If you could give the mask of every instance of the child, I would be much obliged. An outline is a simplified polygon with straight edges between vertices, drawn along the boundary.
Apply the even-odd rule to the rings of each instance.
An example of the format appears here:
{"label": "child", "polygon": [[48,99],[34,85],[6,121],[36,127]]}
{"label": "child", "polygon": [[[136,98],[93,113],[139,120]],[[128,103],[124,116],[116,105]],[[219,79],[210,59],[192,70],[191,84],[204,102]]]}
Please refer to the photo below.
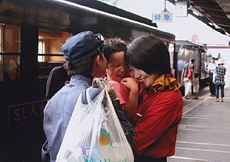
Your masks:
{"label": "child", "polygon": [[197,72],[196,74],[195,72],[193,81],[194,87],[193,85],[193,90],[195,94],[195,97],[192,99],[198,99],[199,85],[199,76]]}
{"label": "child", "polygon": [[116,92],[120,102],[120,104],[122,108],[126,113],[127,119],[132,119],[135,115],[138,104],[138,87],[136,82],[134,79],[129,77],[129,69],[128,65],[125,61],[124,55],[125,57],[126,46],[124,42],[122,40],[118,39],[111,39],[107,41],[109,47],[105,49],[105,51],[104,52],[108,62],[106,70],[107,75],[108,79],[113,86]]}

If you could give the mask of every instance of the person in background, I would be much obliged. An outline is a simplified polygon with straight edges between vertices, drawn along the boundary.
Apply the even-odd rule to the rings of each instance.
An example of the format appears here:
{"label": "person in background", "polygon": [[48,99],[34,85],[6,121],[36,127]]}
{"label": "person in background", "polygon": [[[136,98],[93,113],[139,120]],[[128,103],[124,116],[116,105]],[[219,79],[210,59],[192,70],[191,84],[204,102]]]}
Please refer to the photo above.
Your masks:
{"label": "person in background", "polygon": [[104,50],[105,55],[108,61],[106,72],[108,79],[113,86],[117,94],[122,108],[126,113],[127,119],[132,119],[135,114],[135,110],[137,109],[138,101],[138,87],[136,81],[132,78],[129,77],[129,69],[128,65],[125,60],[126,45],[122,40],[118,39],[109,39],[109,40],[105,42],[108,43],[109,47]]}
{"label": "person in background", "polygon": [[[68,64],[68,73],[71,77],[70,79],[70,83],[66,85],[54,95],[46,105],[44,110],[43,125],[43,129],[47,140],[42,147],[42,161],[45,162],[47,161],[54,162],[56,161],[56,157],[59,150],[68,125],[70,119],[78,98],[81,92],[87,88],[91,87],[94,77],[101,78],[105,78],[105,72],[107,64],[107,61],[104,55],[103,49],[104,47],[104,41],[102,35],[98,34],[95,35],[92,31],[86,31],[80,33],[69,39],[66,42],[62,47],[62,51],[64,52],[64,56]],[[121,109],[120,104],[114,89],[109,89],[108,92],[118,117],[127,139],[131,146],[134,139],[134,131],[131,124],[126,118],[125,112]],[[93,91],[89,94],[91,95],[99,93],[102,90],[98,88],[93,88]],[[111,83],[108,87],[112,87]]]}
{"label": "person in background", "polygon": [[211,59],[211,61],[208,65],[209,77],[209,82],[210,92],[210,96],[213,97],[215,96],[215,86],[213,80],[213,74],[217,65],[216,66],[215,59],[213,56]]}
{"label": "person in background", "polygon": [[46,87],[46,94],[45,96],[48,103],[49,101],[54,94],[61,89],[64,85],[69,83],[70,78],[71,77],[67,75],[67,70],[68,66],[67,63],[65,63],[61,66],[58,66],[53,68],[50,72],[47,80]]}
{"label": "person in background", "polygon": [[[185,61],[182,60],[182,56],[180,56],[182,55],[178,56],[178,60],[177,64],[178,68],[178,78],[181,79],[181,78],[182,71],[185,64]],[[181,83],[182,81],[182,80],[179,82]]]}
{"label": "person in background", "polygon": [[224,89],[225,83],[224,77],[226,73],[226,68],[223,66],[224,64],[223,60],[219,60],[218,63],[218,65],[215,70],[216,76],[215,83],[214,81],[216,93],[216,102],[219,102],[219,87],[221,90],[221,102],[223,102],[224,93]]}
{"label": "person in background", "polygon": [[197,73],[194,74],[193,85],[193,92],[195,93],[195,97],[192,99],[198,99],[199,85],[199,74]]}
{"label": "person in background", "polygon": [[191,69],[193,74],[194,69],[194,65],[195,59],[191,59],[190,62],[190,63],[185,64],[182,72],[181,80],[184,80],[185,92],[184,98],[187,99],[191,98],[190,97],[191,92],[192,82],[193,77],[189,78],[191,79],[187,78],[187,73],[188,75],[189,69]]}
{"label": "person in background", "polygon": [[12,56],[10,56],[10,58],[8,66],[7,72],[9,76],[10,81],[15,81],[17,78],[17,69],[18,67],[15,60],[14,60]]}
{"label": "person in background", "polygon": [[137,80],[141,86],[140,91],[138,107],[135,116],[131,121],[135,132],[135,138],[133,146],[132,146],[135,157],[135,162],[167,162],[167,156],[172,156],[175,152],[175,146],[178,126],[181,120],[183,105],[183,99],[180,90],[181,84],[175,79],[171,73],[169,52],[165,44],[159,38],[152,36],[142,36],[135,39],[127,48],[126,58],[129,65],[131,76]]}

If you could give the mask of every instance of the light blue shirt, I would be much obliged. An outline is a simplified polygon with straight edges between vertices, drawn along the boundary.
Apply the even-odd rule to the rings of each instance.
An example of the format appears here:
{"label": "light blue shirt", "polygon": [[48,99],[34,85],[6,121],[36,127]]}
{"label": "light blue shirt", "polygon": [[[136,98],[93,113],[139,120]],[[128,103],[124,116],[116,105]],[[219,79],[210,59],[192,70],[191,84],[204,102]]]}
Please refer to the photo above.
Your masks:
{"label": "light blue shirt", "polygon": [[178,71],[182,71],[184,67],[185,63],[186,62],[182,60],[178,60]]}
{"label": "light blue shirt", "polygon": [[43,128],[48,142],[48,146],[51,160],[49,161],[54,162],[56,161],[56,157],[59,150],[62,142],[70,119],[76,103],[79,96],[82,91],[91,86],[93,77],[91,78],[81,75],[75,75],[70,78],[70,83],[66,85],[54,95],[51,99],[47,104],[44,110]]}

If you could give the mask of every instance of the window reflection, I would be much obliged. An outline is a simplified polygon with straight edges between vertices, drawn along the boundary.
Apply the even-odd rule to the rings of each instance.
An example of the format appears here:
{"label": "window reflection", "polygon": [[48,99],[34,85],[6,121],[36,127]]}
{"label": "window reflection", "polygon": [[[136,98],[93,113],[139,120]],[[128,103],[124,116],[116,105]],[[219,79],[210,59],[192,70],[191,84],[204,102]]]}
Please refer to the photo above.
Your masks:
{"label": "window reflection", "polygon": [[13,81],[20,80],[20,55],[0,55],[0,81]]}

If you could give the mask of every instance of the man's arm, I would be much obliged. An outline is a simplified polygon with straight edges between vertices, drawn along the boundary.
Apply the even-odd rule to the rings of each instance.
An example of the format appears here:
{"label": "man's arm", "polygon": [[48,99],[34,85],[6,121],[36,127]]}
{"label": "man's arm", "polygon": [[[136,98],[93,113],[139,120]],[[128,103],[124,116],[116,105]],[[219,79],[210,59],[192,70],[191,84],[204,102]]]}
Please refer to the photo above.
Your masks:
{"label": "man's arm", "polygon": [[181,76],[181,80],[185,79],[184,78],[184,68],[183,68]]}
{"label": "man's arm", "polygon": [[112,101],[114,107],[117,114],[119,120],[123,129],[127,139],[130,145],[132,146],[135,136],[134,130],[130,122],[127,120],[125,112],[121,109],[119,100],[116,100]]}

